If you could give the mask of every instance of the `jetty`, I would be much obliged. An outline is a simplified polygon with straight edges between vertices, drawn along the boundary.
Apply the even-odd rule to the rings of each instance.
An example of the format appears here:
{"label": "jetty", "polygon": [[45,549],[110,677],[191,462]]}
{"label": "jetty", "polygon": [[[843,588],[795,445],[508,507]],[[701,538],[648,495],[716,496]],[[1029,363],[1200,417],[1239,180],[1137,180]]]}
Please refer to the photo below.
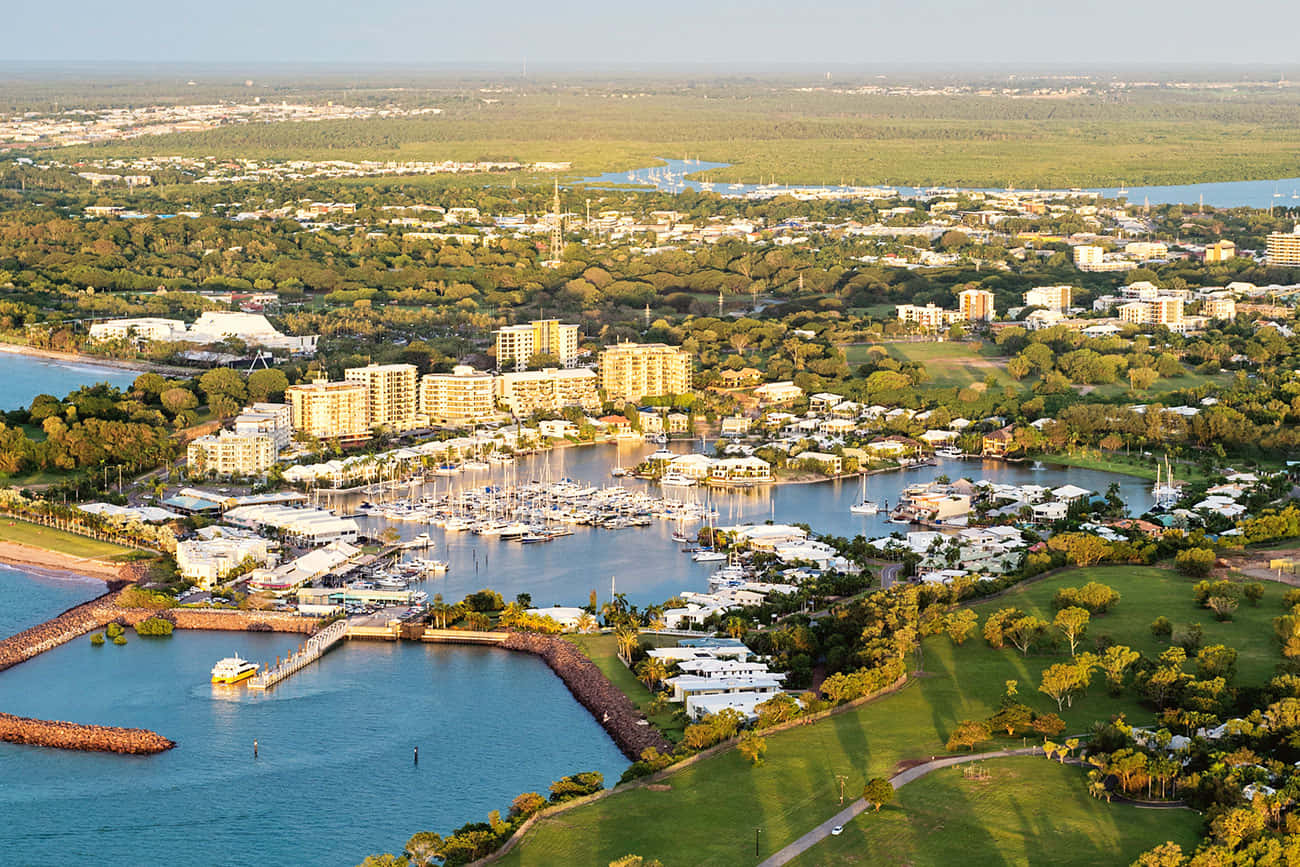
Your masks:
{"label": "jetty", "polygon": [[296,673],[318,659],[347,634],[349,625],[347,620],[339,620],[329,625],[309,638],[300,649],[275,666],[257,674],[248,681],[250,689],[268,689]]}

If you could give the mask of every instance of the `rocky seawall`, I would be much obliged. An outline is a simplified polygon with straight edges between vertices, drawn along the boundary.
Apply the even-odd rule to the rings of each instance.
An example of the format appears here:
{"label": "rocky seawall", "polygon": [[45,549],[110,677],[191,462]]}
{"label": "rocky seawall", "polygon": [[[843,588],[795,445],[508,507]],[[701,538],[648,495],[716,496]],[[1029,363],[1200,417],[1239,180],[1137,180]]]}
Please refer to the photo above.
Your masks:
{"label": "rocky seawall", "polygon": [[508,649],[533,654],[542,658],[565,684],[574,696],[604,728],[621,751],[631,760],[637,761],[644,750],[651,747],[665,753],[671,752],[672,746],[644,717],[630,699],[609,680],[599,668],[572,643],[549,636],[526,633],[513,633],[498,646]]}
{"label": "rocky seawall", "polygon": [[174,742],[152,731],[144,729],[98,726],[59,721],[50,721],[21,717],[0,713],[0,741],[70,750],[108,752],[137,755],[147,755],[162,752],[175,747]]}
{"label": "rocky seawall", "polygon": [[[114,590],[90,601],[74,607],[43,623],[0,641],[0,672],[74,639],[105,627],[112,621],[130,626],[154,615],[168,619],[179,629],[312,633],[320,621],[277,612],[203,609],[166,609],[161,611],[119,608],[116,603],[121,590]],[[150,730],[101,726],[26,718],[0,713],[0,741],[65,749],[133,754],[153,754],[172,748],[174,742]]]}

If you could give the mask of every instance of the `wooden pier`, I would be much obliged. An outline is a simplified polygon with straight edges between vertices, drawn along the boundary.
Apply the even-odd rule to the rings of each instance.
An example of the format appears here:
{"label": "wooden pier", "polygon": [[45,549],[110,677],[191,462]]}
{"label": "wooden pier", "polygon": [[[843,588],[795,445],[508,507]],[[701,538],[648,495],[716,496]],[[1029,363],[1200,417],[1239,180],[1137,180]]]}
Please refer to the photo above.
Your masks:
{"label": "wooden pier", "polygon": [[309,638],[302,647],[276,666],[259,673],[249,680],[249,687],[253,689],[267,689],[291,676],[318,659],[347,634],[349,625],[347,620],[340,620],[331,624]]}

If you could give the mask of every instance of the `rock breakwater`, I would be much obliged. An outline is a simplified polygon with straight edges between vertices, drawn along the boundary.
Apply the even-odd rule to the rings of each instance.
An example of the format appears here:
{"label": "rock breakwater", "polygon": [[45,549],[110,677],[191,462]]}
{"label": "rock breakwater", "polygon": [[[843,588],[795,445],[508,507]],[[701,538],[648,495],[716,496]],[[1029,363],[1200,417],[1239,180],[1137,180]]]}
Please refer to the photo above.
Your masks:
{"label": "rock breakwater", "polygon": [[174,742],[150,730],[81,724],[61,721],[50,721],[21,717],[0,713],[0,741],[70,750],[106,752],[137,755],[155,754],[173,748]]}
{"label": "rock breakwater", "polygon": [[671,752],[672,746],[653,725],[648,722],[629,698],[609,680],[596,664],[570,642],[549,636],[526,633],[513,633],[498,646],[515,651],[530,653],[542,658],[565,684],[574,696],[604,728],[618,747],[630,760],[637,761],[644,750],[652,747],[664,753]]}

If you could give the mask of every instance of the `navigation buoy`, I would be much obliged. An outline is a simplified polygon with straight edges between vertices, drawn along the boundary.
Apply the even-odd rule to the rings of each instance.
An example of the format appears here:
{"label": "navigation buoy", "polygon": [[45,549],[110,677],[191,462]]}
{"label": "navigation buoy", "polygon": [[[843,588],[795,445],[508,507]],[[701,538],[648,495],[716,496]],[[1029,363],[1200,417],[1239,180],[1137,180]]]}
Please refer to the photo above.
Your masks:
{"label": "navigation buoy", "polygon": [[417,745],[414,749],[414,764],[418,766],[419,756],[419,751]]}

